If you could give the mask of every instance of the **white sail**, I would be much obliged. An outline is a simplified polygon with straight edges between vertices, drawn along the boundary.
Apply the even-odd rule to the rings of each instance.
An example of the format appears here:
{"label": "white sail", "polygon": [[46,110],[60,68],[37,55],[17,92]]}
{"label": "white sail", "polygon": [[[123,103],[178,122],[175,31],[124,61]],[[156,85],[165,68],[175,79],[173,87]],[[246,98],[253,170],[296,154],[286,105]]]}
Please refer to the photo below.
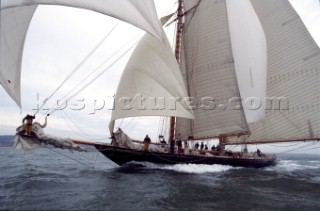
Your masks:
{"label": "white sail", "polygon": [[248,123],[256,122],[265,118],[265,110],[266,106],[265,102],[266,94],[267,60],[267,51],[265,35],[258,17],[253,8],[250,0],[227,0],[227,5],[229,26],[231,37],[232,49],[236,70],[240,93],[242,100],[242,105],[245,113],[246,119]]}
{"label": "white sail", "polygon": [[20,96],[20,84],[21,66],[22,54],[26,35],[29,25],[37,6],[31,6],[27,7],[15,8],[10,8],[5,10],[1,10],[0,29],[0,82],[11,98],[21,107]]}
{"label": "white sail", "polygon": [[134,25],[142,29],[159,38],[162,38],[161,30],[161,26],[158,21],[158,18],[154,3],[154,1],[146,0],[125,0],[121,1],[107,0],[89,0],[42,0],[1,0],[1,10],[3,10],[14,7],[20,7],[34,5],[56,5],[73,7],[78,8],[86,9],[98,12],[118,19]]}
{"label": "white sail", "polygon": [[157,15],[153,1],[147,0],[129,0],[123,1],[105,0],[103,1],[95,0],[33,0],[1,0],[1,28],[0,32],[1,40],[1,44],[0,48],[1,52],[0,82],[7,92],[16,103],[21,107],[20,96],[20,85],[21,59],[23,52],[23,46],[28,27],[37,5],[59,5],[87,9],[111,16],[132,24],[148,32],[157,38],[163,40],[161,28]]}
{"label": "white sail", "polygon": [[[183,44],[181,62],[181,67],[187,86],[190,97],[195,97],[198,103],[197,107],[194,111],[195,119],[190,121],[178,118],[176,126],[176,135],[180,134],[181,139],[187,139],[189,135],[196,138],[207,138],[216,137],[222,135],[244,133],[248,131],[248,127],[243,110],[239,109],[240,101],[238,101],[240,97],[235,69],[234,59],[232,51],[230,33],[228,25],[228,17],[226,1],[197,0],[193,1],[184,1],[186,14],[183,32]],[[210,102],[210,98],[214,98],[214,102]]]}
{"label": "white sail", "polygon": [[[268,54],[268,67],[267,96],[270,97],[267,101],[266,119],[257,123],[250,124],[251,136],[247,138],[246,143],[261,143],[295,140],[320,139],[320,114],[319,110],[320,88],[320,50],[304,25],[300,18],[287,0],[251,0],[252,4],[259,17],[266,34]],[[230,140],[229,143],[242,143],[235,140]]]}
{"label": "white sail", "polygon": [[121,78],[115,98],[115,104],[109,127],[111,134],[114,126],[114,121],[121,118],[140,116],[172,116],[188,118],[193,118],[193,112],[189,108],[187,101],[182,100],[187,98],[187,92],[178,66],[168,41],[162,42],[149,34],[146,34],[140,41],[130,58]]}

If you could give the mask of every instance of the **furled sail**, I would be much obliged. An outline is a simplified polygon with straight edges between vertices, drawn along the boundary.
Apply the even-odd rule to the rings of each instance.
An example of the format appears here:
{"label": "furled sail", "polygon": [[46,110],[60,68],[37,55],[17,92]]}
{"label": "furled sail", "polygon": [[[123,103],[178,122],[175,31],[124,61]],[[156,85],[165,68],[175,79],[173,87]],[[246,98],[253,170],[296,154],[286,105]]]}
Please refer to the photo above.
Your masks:
{"label": "furled sail", "polygon": [[26,129],[26,123],[24,123],[16,129],[17,132],[15,136],[13,148],[24,151],[30,151],[35,149],[41,145],[45,146],[48,145],[53,146],[57,148],[81,151],[83,151],[81,152],[88,151],[77,144],[72,140],[68,138],[62,138],[50,135],[45,133],[44,130],[47,124],[47,117],[45,118],[45,122],[42,126],[39,122],[34,122],[31,126],[31,130],[29,135]]}
{"label": "furled sail", "polygon": [[111,133],[113,132],[115,120],[122,118],[140,116],[174,116],[188,118],[193,118],[193,113],[189,106],[188,102],[183,100],[187,98],[187,94],[183,79],[180,72],[179,68],[169,44],[168,40],[162,42],[149,34],[145,34],[140,41],[138,45],[135,49],[128,62],[124,71],[117,90],[114,103],[115,103],[109,127]]}
{"label": "furled sail", "polygon": [[266,119],[249,125],[252,134],[244,141],[232,140],[228,140],[229,144],[246,143],[260,143],[277,142],[295,140],[319,140],[320,136],[320,114],[319,110],[320,88],[320,50],[306,28],[298,15],[287,0],[251,0],[255,10],[259,17],[266,35],[268,46],[268,69],[267,92],[267,97]]}
{"label": "furled sail", "polygon": [[194,110],[195,120],[177,119],[176,128],[176,135],[180,135],[180,139],[187,139],[190,135],[197,139],[217,137],[221,135],[247,133],[248,127],[244,113],[241,107],[240,97],[232,50],[230,33],[228,24],[227,1],[198,0],[189,0],[184,2],[185,10],[185,21],[183,29],[183,35],[182,52],[180,65],[187,87],[189,96],[194,97],[197,104]]}
{"label": "furled sail", "polygon": [[59,5],[87,9],[111,16],[132,24],[146,31],[162,41],[162,29],[159,23],[153,0],[130,0],[122,1],[106,0],[102,1],[98,0],[34,0],[2,0],[1,2],[1,31],[0,29],[1,43],[0,47],[1,53],[0,82],[7,92],[16,103],[21,107],[20,96],[20,82],[21,60],[24,42],[29,25],[37,5]]}

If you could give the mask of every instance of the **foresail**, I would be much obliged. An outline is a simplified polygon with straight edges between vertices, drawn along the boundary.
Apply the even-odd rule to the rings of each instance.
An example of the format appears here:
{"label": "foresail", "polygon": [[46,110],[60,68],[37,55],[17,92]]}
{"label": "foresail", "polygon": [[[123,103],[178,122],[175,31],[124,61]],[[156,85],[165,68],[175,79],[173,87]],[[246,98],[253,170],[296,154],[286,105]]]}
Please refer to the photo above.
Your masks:
{"label": "foresail", "polygon": [[217,137],[221,135],[232,134],[246,133],[248,128],[244,113],[241,109],[240,97],[236,75],[233,54],[232,54],[230,33],[228,25],[228,18],[226,1],[198,0],[188,1],[184,1],[185,9],[185,21],[183,31],[183,42],[181,62],[181,68],[187,87],[189,95],[195,98],[197,104],[194,108],[195,120],[177,119],[176,128],[176,135],[180,134],[180,138],[185,139],[192,135],[195,139],[204,138]]}
{"label": "foresail", "polygon": [[157,13],[155,8],[154,1],[148,0],[124,0],[120,1],[108,0],[89,0],[41,0],[1,0],[1,10],[6,10],[4,9],[36,5],[54,5],[67,6],[76,8],[80,8],[95,11],[113,17],[131,24],[136,26],[161,39],[162,39],[161,26],[159,23]]}
{"label": "foresail", "polygon": [[20,96],[20,81],[22,53],[26,35],[29,25],[37,6],[33,6],[17,8],[12,8],[1,10],[0,16],[0,27],[1,25],[0,34],[0,82],[1,84],[12,99],[21,107]]}
{"label": "foresail", "polygon": [[21,107],[20,92],[21,59],[23,52],[23,46],[24,42],[30,22],[37,5],[56,5],[67,6],[86,9],[94,11],[111,16],[136,26],[148,32],[158,39],[164,41],[161,24],[159,23],[155,7],[154,2],[150,0],[129,0],[123,1],[105,0],[103,1],[97,0],[33,0],[1,0],[1,28],[0,32],[1,40],[1,44],[0,48],[1,52],[0,82],[7,92],[16,103]]}
{"label": "foresail", "polygon": [[183,99],[187,99],[187,93],[177,62],[169,45],[169,41],[163,42],[147,33],[140,41],[138,45],[135,49],[128,62],[121,78],[115,98],[115,104],[109,127],[111,134],[113,130],[115,120],[128,117],[143,116],[173,116],[187,118],[193,118],[193,112],[189,108],[188,102]]}
{"label": "foresail", "polygon": [[287,0],[251,0],[265,31],[268,45],[268,69],[267,92],[268,97],[267,101],[266,120],[257,123],[249,124],[252,135],[242,142],[237,140],[229,140],[229,143],[260,143],[277,142],[299,140],[315,140],[320,138],[320,109],[319,105],[320,93],[320,50],[304,25],[300,18]]}

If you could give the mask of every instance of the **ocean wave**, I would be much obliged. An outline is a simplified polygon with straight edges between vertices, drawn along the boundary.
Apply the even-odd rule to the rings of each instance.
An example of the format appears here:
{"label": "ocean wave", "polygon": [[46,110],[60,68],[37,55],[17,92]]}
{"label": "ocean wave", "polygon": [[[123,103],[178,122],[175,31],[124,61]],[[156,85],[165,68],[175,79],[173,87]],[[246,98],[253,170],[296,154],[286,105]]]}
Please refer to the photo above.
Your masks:
{"label": "ocean wave", "polygon": [[308,161],[290,160],[280,160],[274,168],[269,168],[269,170],[272,169],[277,169],[281,171],[292,171],[301,170],[314,169],[318,169],[320,161]]}
{"label": "ocean wave", "polygon": [[240,167],[235,167],[224,165],[218,165],[194,164],[181,164],[169,165],[155,164],[147,162],[131,162],[124,166],[126,167],[154,169],[159,170],[166,170],[178,172],[183,173],[200,174],[207,173],[211,173],[224,172],[233,169],[237,169]]}
{"label": "ocean wave", "polygon": [[162,169],[169,170],[186,173],[194,173],[196,174],[209,173],[224,172],[234,168],[236,167],[221,165],[214,165],[196,164],[175,164],[177,165],[170,166],[166,166],[162,167]]}

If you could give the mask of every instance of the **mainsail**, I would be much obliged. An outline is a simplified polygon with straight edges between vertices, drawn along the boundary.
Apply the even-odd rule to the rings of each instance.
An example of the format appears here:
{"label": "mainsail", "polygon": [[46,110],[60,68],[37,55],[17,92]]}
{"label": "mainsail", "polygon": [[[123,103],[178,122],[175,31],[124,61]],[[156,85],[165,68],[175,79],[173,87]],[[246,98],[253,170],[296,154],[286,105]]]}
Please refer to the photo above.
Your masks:
{"label": "mainsail", "polygon": [[188,94],[195,99],[197,104],[194,112],[195,116],[195,120],[189,120],[178,118],[176,125],[176,135],[183,139],[187,139],[190,135],[196,139],[211,138],[239,134],[248,132],[248,127],[246,118],[241,106],[239,86],[236,73],[235,60],[232,49],[231,38],[228,21],[228,7],[229,1],[194,0],[194,1],[184,1],[185,11],[185,21],[183,29],[183,37],[181,62],[180,66],[188,89]]}
{"label": "mainsail", "polygon": [[122,1],[106,0],[102,1],[96,0],[31,0],[1,0],[1,28],[0,32],[1,42],[0,48],[1,54],[0,60],[1,64],[0,69],[0,82],[1,84],[13,100],[21,107],[20,92],[20,84],[21,62],[23,51],[23,47],[29,24],[36,9],[37,5],[56,5],[67,6],[86,9],[94,11],[111,16],[132,24],[148,32],[158,39],[163,41],[161,24],[159,23],[153,0],[130,0]]}
{"label": "mainsail", "polygon": [[259,17],[266,35],[268,46],[268,66],[267,97],[266,119],[249,125],[251,134],[246,140],[228,140],[228,144],[283,142],[281,141],[320,140],[320,114],[319,109],[320,91],[320,50],[306,28],[298,15],[287,0],[251,0],[252,4]]}
{"label": "mainsail", "polygon": [[[194,120],[177,119],[176,134],[185,139],[191,136],[197,139],[225,136],[232,136],[250,131],[251,135],[247,137],[225,139],[226,144],[257,143],[296,140],[319,139],[320,135],[319,107],[320,69],[320,51],[299,17],[287,0],[278,0],[266,1],[260,0],[236,1],[232,0],[218,1],[196,0],[192,1],[185,1],[185,22],[183,32],[183,42],[181,67],[188,90],[188,94],[198,100],[209,97],[215,98],[211,102],[211,110],[199,109],[199,104],[194,112],[195,116]],[[255,98],[261,105],[259,113],[248,112],[244,101],[249,97]],[[229,103],[234,97],[242,99],[243,110]],[[267,88],[265,87],[266,75],[264,71],[267,64]],[[247,47],[250,43],[246,37],[252,38],[251,46]],[[265,119],[260,118],[262,112],[266,114]],[[240,25],[244,32],[239,31]],[[267,97],[263,99],[267,90]]]}

